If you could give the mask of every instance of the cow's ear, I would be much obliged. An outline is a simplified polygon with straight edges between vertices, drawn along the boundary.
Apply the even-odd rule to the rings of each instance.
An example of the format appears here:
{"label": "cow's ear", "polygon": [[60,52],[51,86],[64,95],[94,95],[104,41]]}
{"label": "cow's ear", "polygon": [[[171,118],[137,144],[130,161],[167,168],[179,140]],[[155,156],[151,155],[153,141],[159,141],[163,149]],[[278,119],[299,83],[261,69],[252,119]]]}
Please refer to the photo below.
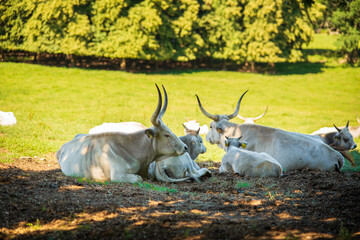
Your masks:
{"label": "cow's ear", "polygon": [[242,149],[243,147],[245,149],[246,148],[248,143],[246,142],[241,142]]}
{"label": "cow's ear", "polygon": [[223,133],[224,132],[223,128],[219,125],[216,125],[216,131],[219,133]]}
{"label": "cow's ear", "polygon": [[226,139],[225,143],[225,147],[228,147],[229,145],[229,143]]}
{"label": "cow's ear", "polygon": [[155,129],[149,128],[145,130],[145,134],[151,139],[155,137],[157,133],[157,131],[153,130]]}
{"label": "cow's ear", "polygon": [[334,133],[334,140],[338,140],[336,141],[340,140],[340,133],[336,133],[335,135]]}

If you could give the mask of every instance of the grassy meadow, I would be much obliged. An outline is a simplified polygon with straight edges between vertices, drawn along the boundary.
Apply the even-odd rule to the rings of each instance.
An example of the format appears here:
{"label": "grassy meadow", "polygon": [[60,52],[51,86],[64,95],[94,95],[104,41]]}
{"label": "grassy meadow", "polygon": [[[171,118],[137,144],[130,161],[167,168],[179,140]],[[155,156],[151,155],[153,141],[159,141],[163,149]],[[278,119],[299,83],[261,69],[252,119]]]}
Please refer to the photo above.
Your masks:
{"label": "grassy meadow", "polygon": [[[10,162],[19,157],[43,157],[58,150],[62,144],[70,140],[78,133],[87,133],[89,129],[106,122],[136,121],[150,127],[150,118],[157,104],[157,93],[154,83],[165,85],[169,98],[169,105],[163,120],[176,135],[183,135],[182,122],[196,118],[201,124],[209,124],[210,120],[201,113],[198,107],[195,94],[199,96],[206,111],[215,114],[232,113],[238,99],[245,90],[249,89],[242,102],[240,109],[240,115],[251,117],[259,115],[269,106],[268,113],[258,123],[264,125],[304,133],[310,133],[324,126],[330,126],[334,123],[338,126],[344,126],[349,119],[351,125],[358,125],[355,114],[360,114],[360,69],[338,64],[338,60],[332,52],[334,48],[327,46],[328,42],[333,42],[333,36],[319,34],[306,50],[310,62],[291,64],[279,64],[277,74],[271,75],[223,71],[172,71],[149,74],[114,71],[51,67],[29,64],[4,62],[0,63],[0,111],[13,111],[17,119],[17,124],[13,126],[0,126],[0,162]],[[207,152],[200,157],[200,161],[220,161],[224,152],[206,142]],[[360,167],[353,169],[347,164],[344,171],[359,171]],[[356,162],[360,165],[360,155],[355,151]],[[241,123],[241,119],[233,119],[234,122]],[[359,139],[355,140],[359,144]]]}

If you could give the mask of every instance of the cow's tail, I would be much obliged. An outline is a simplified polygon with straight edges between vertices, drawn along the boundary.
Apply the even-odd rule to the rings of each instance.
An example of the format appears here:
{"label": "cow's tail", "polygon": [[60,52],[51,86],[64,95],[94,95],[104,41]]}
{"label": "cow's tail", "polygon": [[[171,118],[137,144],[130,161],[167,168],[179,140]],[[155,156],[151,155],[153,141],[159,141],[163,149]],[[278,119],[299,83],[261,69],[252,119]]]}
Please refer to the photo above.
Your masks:
{"label": "cow's tail", "polygon": [[193,177],[189,177],[177,179],[171,178],[166,174],[165,170],[161,167],[159,166],[161,165],[156,163],[155,170],[155,175],[157,180],[167,182],[183,182],[188,180],[193,181],[194,181],[194,179]]}

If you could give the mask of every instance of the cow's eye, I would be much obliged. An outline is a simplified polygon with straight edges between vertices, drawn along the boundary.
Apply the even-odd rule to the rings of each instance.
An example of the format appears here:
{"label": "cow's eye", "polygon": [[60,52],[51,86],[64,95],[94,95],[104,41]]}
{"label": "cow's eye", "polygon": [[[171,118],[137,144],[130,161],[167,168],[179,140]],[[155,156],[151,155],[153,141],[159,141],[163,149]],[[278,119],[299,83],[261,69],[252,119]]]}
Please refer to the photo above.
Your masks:
{"label": "cow's eye", "polygon": [[163,135],[168,138],[171,136],[167,134]]}
{"label": "cow's eye", "polygon": [[349,139],[344,139],[344,141],[345,143],[349,141]]}

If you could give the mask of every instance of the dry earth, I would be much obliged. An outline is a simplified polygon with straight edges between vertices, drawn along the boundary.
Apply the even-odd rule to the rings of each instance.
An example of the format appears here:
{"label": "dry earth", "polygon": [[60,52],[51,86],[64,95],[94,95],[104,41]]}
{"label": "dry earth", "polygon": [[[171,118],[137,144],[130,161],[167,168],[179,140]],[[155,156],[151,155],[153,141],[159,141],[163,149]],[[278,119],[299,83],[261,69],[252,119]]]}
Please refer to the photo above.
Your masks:
{"label": "dry earth", "polygon": [[[175,184],[152,182],[137,185],[112,183],[102,184],[64,176],[53,155],[44,159],[19,159],[11,164],[0,164],[0,239],[155,239],[351,239],[360,239],[360,173],[334,173],[315,171],[289,171],[287,177],[278,179],[270,178],[244,178],[230,174],[220,174],[218,170],[219,163],[200,163],[200,167],[208,167],[213,173],[212,177],[205,179],[201,182]],[[149,188],[159,186],[155,190]]]}

